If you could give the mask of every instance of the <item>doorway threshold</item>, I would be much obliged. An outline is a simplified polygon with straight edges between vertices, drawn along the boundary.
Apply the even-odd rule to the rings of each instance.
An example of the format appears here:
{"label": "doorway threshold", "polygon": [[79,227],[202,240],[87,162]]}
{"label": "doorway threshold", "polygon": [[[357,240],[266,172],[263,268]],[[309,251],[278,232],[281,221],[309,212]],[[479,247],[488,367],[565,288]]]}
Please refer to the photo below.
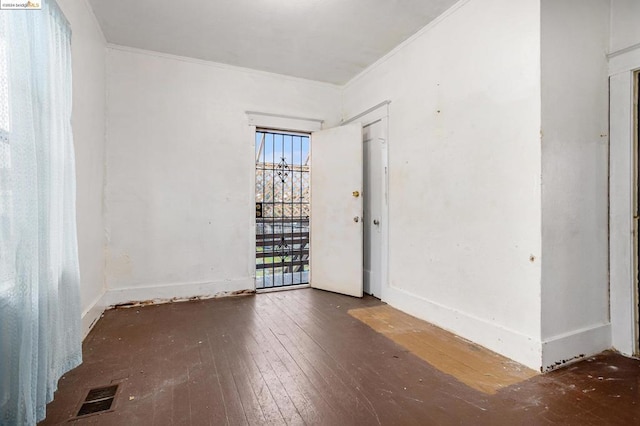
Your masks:
{"label": "doorway threshold", "polygon": [[311,284],[302,284],[298,285],[292,285],[273,287],[256,289],[256,294],[283,291],[294,290],[298,289],[309,288]]}

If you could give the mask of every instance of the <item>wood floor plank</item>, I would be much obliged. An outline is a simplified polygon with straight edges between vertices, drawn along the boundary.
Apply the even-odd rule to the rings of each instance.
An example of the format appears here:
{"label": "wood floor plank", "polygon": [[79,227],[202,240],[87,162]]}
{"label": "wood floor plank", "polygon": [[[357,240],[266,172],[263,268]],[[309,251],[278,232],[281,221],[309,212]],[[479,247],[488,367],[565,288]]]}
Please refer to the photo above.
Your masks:
{"label": "wood floor plank", "polygon": [[[357,394],[352,391],[352,384],[345,383],[344,378],[348,377],[345,367],[342,366],[302,329],[293,321],[289,320],[283,321],[281,320],[277,322],[280,331],[287,327],[288,331],[279,334],[278,338],[283,342],[287,341],[291,344],[282,343],[291,353],[295,353],[299,364],[306,362],[309,367],[325,384],[317,382],[316,387],[323,390],[323,394],[328,396],[342,406],[347,417],[361,418],[375,421],[375,413],[371,408],[361,404]],[[279,313],[278,317],[282,320],[283,316]]]}
{"label": "wood floor plank", "polygon": [[327,403],[331,408],[332,412],[344,418],[357,418],[360,411],[366,411],[371,414],[373,414],[364,407],[356,403],[357,399],[341,379],[339,373],[334,366],[323,357],[309,357],[308,353],[318,353],[318,349],[317,345],[310,351],[305,349],[295,342],[296,338],[292,338],[288,333],[277,337],[279,341],[304,372],[306,376],[318,393],[324,397]]}
{"label": "wood floor plank", "polygon": [[222,349],[226,343],[223,336],[219,331],[214,329],[213,333],[207,333],[207,344],[212,350],[215,369],[217,372],[217,380],[223,396],[223,405],[225,416],[225,424],[230,425],[248,425],[248,421],[237,386],[227,360],[226,355]]}
{"label": "wood floor plank", "polygon": [[263,378],[268,384],[269,390],[286,424],[305,424],[303,419],[288,392],[282,378],[272,366],[259,344],[256,342],[247,344],[248,349],[253,359]]}
{"label": "wood floor plank", "polygon": [[226,420],[222,393],[217,376],[217,371],[210,349],[207,345],[206,338],[198,336],[198,338],[203,340],[198,340],[199,362],[191,366],[189,372],[190,379],[189,386],[189,396],[192,407],[197,407],[197,409],[192,409],[192,414],[191,419],[192,423],[207,425],[216,425],[225,424]]}
{"label": "wood floor plank", "polygon": [[254,338],[256,342],[264,351],[264,355],[279,378],[282,385],[305,423],[312,424],[317,424],[321,418],[319,413],[312,401],[312,397],[300,383],[296,367],[291,365],[287,365],[284,360],[280,357],[278,347],[279,343],[275,340],[270,330],[262,330],[254,333]]}
{"label": "wood floor plank", "polygon": [[[227,346],[227,352],[233,354],[233,370],[238,372],[243,378],[245,386],[250,388],[259,406],[262,413],[261,420],[262,424],[284,424],[284,419],[266,381],[247,346],[248,331],[252,327],[248,321],[237,320],[237,328],[231,330],[230,339]],[[239,329],[245,332],[233,331]]]}
{"label": "wood floor plank", "polygon": [[[291,375],[301,391],[314,406],[318,406],[321,412],[329,414],[324,416],[324,421],[339,421],[340,416],[349,414],[335,399],[338,389],[328,386],[313,366],[302,357],[295,347],[288,346],[291,322],[276,321],[277,317],[273,316],[279,312],[272,312],[268,310],[262,310],[260,317],[271,326],[262,329],[264,341],[278,356]],[[315,352],[321,349],[315,346]]]}

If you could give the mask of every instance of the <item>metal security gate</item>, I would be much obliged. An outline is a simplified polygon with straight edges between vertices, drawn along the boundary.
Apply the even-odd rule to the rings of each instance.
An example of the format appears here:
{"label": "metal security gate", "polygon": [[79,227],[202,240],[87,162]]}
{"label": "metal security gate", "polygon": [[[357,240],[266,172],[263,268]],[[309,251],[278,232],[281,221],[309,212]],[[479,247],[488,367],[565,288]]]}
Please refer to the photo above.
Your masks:
{"label": "metal security gate", "polygon": [[304,284],[309,284],[309,216],[310,212],[309,169],[310,136],[306,134],[268,131],[258,129],[256,136],[256,289],[266,289]]}

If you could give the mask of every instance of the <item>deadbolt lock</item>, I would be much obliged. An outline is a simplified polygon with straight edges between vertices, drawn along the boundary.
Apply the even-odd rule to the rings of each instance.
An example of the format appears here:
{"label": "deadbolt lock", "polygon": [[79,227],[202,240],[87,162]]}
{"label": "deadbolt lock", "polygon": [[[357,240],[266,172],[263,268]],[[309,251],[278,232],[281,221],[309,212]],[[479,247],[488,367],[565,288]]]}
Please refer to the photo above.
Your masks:
{"label": "deadbolt lock", "polygon": [[358,223],[360,219],[358,216],[356,216],[353,218],[354,222]]}
{"label": "deadbolt lock", "polygon": [[359,191],[353,191],[352,195],[354,196],[352,197],[356,197],[356,198],[360,196],[360,195]]}
{"label": "deadbolt lock", "polygon": [[378,219],[374,219],[373,222],[374,225],[379,225],[379,221]]}

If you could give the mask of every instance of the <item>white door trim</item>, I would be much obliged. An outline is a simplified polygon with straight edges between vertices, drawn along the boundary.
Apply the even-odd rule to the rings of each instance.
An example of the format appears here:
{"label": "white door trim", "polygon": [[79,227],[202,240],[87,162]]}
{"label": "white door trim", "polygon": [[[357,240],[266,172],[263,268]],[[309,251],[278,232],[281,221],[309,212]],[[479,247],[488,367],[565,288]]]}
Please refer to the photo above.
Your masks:
{"label": "white door trim", "polygon": [[388,107],[391,102],[390,100],[386,100],[368,109],[363,112],[345,120],[342,120],[340,125],[345,125],[356,121],[356,120],[362,123],[363,127],[376,121],[384,117],[388,117]]}
{"label": "white door trim", "polygon": [[284,115],[269,113],[249,111],[246,111],[249,126],[260,128],[266,128],[276,130],[310,133],[321,130],[325,120],[311,118],[307,118]]}
{"label": "white door trim", "polygon": [[610,80],[610,121],[609,202],[610,308],[612,331],[612,344],[614,348],[627,355],[638,354],[637,293],[634,227],[633,219],[635,190],[634,173],[635,163],[634,113],[633,109],[634,97],[634,71],[640,68],[640,57],[637,48],[610,58],[609,70]]}
{"label": "white door trim", "polygon": [[389,221],[389,117],[389,107],[392,101],[386,100],[347,120],[343,120],[341,126],[357,120],[362,123],[363,128],[380,120],[384,138],[382,155],[383,159],[383,167],[384,181],[382,198],[383,202],[381,213],[381,247],[382,251],[381,256],[381,291],[380,300],[387,301],[389,294],[389,234],[390,230]]}

